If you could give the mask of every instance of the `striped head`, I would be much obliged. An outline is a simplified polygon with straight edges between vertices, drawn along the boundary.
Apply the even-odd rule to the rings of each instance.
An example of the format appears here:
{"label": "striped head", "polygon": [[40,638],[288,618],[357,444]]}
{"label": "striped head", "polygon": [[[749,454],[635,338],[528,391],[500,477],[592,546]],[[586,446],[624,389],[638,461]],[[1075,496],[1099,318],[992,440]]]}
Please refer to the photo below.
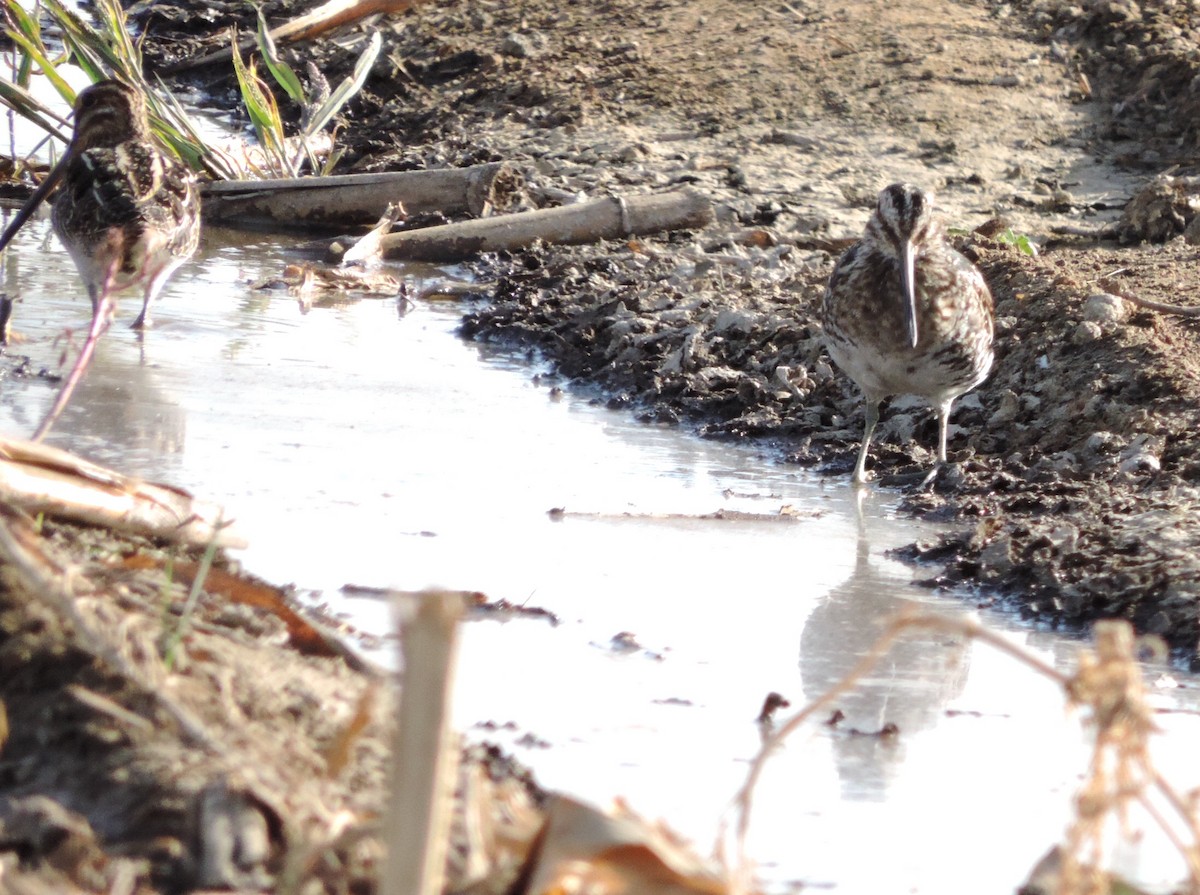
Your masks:
{"label": "striped head", "polygon": [[934,198],[932,192],[908,183],[895,183],[885,188],[879,193],[877,207],[866,227],[866,234],[880,251],[901,258],[905,244],[916,245],[932,239],[943,238],[941,228],[933,213]]}
{"label": "striped head", "polygon": [[97,147],[109,148],[130,140],[149,141],[149,130],[145,100],[140,92],[119,81],[110,79],[98,82],[79,93],[75,105],[75,128],[70,150],[76,154]]}
{"label": "striped head", "polygon": [[897,183],[884,188],[879,194],[877,207],[867,225],[864,238],[877,250],[896,259],[898,264],[908,340],[911,347],[916,349],[919,339],[915,264],[919,246],[930,241],[945,239],[940,226],[933,214],[933,194],[908,183]]}

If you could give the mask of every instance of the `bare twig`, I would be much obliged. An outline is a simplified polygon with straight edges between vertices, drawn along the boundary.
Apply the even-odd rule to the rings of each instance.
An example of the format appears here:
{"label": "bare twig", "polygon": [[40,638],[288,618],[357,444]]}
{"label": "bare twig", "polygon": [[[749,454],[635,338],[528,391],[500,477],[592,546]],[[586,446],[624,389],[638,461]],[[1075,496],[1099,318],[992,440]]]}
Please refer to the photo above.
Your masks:
{"label": "bare twig", "polygon": [[[906,612],[892,620],[869,651],[843,678],[790,718],[765,740],[731,806],[737,812],[735,861],[730,877],[730,893],[740,895],[750,892],[749,865],[745,851],[753,794],[765,765],[781,742],[820,710],[853,687],[883,657],[900,634],[911,627],[948,632],[982,641],[1027,665],[1061,687],[1070,704],[1087,706],[1096,735],[1089,772],[1075,800],[1076,816],[1067,831],[1056,893],[1067,895],[1097,891],[1105,878],[1098,868],[1103,831],[1110,817],[1125,819],[1125,808],[1133,801],[1144,806],[1150,819],[1159,826],[1187,863],[1189,892],[1200,892],[1200,822],[1193,809],[1154,768],[1149,754],[1149,739],[1158,729],[1144,695],[1141,667],[1135,658],[1137,643],[1130,625],[1122,621],[1096,622],[1094,651],[1081,649],[1078,671],[1070,677],[975,622]],[[1185,824],[1192,841],[1186,841],[1148,799],[1149,789],[1159,793]],[[725,840],[726,828],[722,823],[718,842]]]}
{"label": "bare twig", "polygon": [[[405,11],[417,4],[420,0],[330,0],[318,8],[269,31],[270,38],[277,42],[292,42],[309,40],[331,29],[380,13],[397,13]],[[234,50],[230,47],[195,58],[182,61],[166,68],[165,72],[172,74],[216,63],[229,61]],[[257,44],[256,38],[251,37],[239,43],[237,48],[243,52],[253,50]]]}

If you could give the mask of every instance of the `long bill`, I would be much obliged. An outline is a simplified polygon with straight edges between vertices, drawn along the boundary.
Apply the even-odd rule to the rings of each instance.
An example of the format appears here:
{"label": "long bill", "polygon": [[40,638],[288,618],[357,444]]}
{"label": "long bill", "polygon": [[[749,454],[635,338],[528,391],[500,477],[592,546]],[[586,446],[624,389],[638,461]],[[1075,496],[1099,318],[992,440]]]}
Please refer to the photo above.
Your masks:
{"label": "long bill", "polygon": [[905,317],[910,347],[916,348],[919,336],[918,327],[918,315],[915,276],[915,249],[911,239],[904,239],[901,247],[900,266],[901,284],[906,304],[905,311]]}
{"label": "long bill", "polygon": [[60,160],[16,214],[0,237],[0,252],[5,248],[23,225],[36,210],[63,177],[70,159],[70,150]]}

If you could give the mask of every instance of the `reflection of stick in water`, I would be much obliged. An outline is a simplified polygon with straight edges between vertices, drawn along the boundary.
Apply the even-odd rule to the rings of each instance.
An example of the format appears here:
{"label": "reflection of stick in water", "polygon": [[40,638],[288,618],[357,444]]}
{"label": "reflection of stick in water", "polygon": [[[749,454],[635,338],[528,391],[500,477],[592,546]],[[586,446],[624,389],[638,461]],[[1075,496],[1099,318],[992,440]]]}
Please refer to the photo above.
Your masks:
{"label": "reflection of stick in water", "polygon": [[[1187,891],[1200,889],[1200,822],[1190,804],[1156,771],[1149,753],[1150,736],[1156,731],[1152,710],[1146,703],[1133,629],[1126,621],[1102,621],[1095,624],[1095,651],[1081,648],[1078,671],[1070,677],[973,620],[946,618],[916,611],[896,615],[869,651],[844,677],[787,720],[765,741],[732,805],[736,815],[733,862],[730,877],[730,895],[744,895],[750,891],[750,865],[745,850],[755,787],[768,760],[789,735],[855,685],[877,665],[904,631],[916,628],[945,632],[978,639],[1020,661],[1062,687],[1069,706],[1086,705],[1096,731],[1089,773],[1075,800],[1076,813],[1065,839],[1056,893],[1080,893],[1110,890],[1098,863],[1106,823],[1114,817],[1122,819],[1130,803],[1140,804],[1182,855],[1188,869]],[[1167,818],[1150,799],[1160,797],[1177,817]],[[1191,841],[1184,841],[1175,828],[1181,823]],[[723,821],[718,842],[725,840],[727,827]]]}

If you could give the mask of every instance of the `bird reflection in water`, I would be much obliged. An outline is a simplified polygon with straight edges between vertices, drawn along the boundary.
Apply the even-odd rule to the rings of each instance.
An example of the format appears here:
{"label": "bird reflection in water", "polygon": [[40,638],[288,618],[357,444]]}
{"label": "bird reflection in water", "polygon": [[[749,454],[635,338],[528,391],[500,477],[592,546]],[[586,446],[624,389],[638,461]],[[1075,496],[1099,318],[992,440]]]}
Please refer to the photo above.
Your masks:
{"label": "bird reflection in water", "polygon": [[[962,693],[969,668],[970,640],[960,636],[914,628],[902,634],[864,677],[834,703],[843,716],[828,728],[844,799],[872,801],[884,800],[890,783],[904,759],[908,742],[914,734],[937,725],[945,705]],[[919,602],[901,595],[899,582],[872,564],[867,521],[863,518],[860,495],[854,569],[848,579],[828,592],[806,620],[801,637],[799,664],[806,701],[815,700],[840,681],[872,648],[889,621],[902,611],[917,608],[923,612],[960,616],[969,610],[953,603]]]}

